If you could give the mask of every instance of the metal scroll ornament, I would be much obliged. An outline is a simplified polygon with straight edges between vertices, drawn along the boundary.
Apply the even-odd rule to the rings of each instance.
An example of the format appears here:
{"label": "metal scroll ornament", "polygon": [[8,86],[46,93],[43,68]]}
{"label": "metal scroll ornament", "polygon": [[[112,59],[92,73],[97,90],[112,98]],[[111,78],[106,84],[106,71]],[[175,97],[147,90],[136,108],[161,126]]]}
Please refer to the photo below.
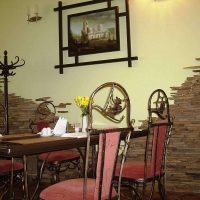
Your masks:
{"label": "metal scroll ornament", "polygon": [[[151,96],[151,97],[155,96],[152,102],[151,101],[152,105],[150,105],[149,106],[150,109],[149,112],[156,114],[159,118],[163,120],[167,118],[169,114],[167,113],[166,113],[168,105],[168,100],[166,96],[164,96],[160,89],[156,90]],[[148,103],[150,104],[150,102]]]}
{"label": "metal scroll ornament", "polygon": [[126,98],[122,99],[114,94],[114,85],[112,86],[110,90],[108,96],[108,97],[104,106],[105,107],[102,107],[98,105],[93,105],[93,108],[97,110],[105,117],[109,119],[114,122],[119,123],[123,120],[125,116],[123,114],[120,118],[119,116],[124,110],[126,107]]}

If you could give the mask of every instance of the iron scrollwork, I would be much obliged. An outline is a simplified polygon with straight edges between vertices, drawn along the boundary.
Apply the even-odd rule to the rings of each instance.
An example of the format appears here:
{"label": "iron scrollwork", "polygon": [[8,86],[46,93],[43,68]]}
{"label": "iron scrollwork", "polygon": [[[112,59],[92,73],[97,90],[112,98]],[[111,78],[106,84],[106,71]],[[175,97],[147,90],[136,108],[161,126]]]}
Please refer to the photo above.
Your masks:
{"label": "iron scrollwork", "polygon": [[[94,97],[95,93],[104,88],[110,88],[107,98],[105,102],[104,106],[102,106],[95,104],[95,100],[93,101],[92,108],[96,110],[105,117],[110,120],[116,123],[120,123],[126,117],[123,115],[123,111],[127,108],[127,121],[130,126],[131,126],[130,115],[130,102],[127,94],[126,91],[123,91],[121,86],[113,82],[109,82],[96,89],[96,90],[91,97],[92,98]],[[120,97],[116,95],[120,93]]]}
{"label": "iron scrollwork", "polygon": [[[152,100],[150,101],[149,102],[149,113],[154,114],[156,114],[159,118],[163,120],[168,118],[169,117],[169,113],[167,113],[168,108],[169,106],[168,99],[166,95],[162,90],[159,89],[155,90],[152,94],[150,99]],[[152,98],[154,99],[151,99]]]}
{"label": "iron scrollwork", "polygon": [[[47,122],[50,126],[54,126],[58,118],[56,115],[56,113],[65,113],[69,112],[66,110],[62,110],[64,109],[69,105],[71,105],[71,103],[61,103],[58,105],[54,105],[53,101],[49,99],[51,98],[49,97],[44,97],[36,99],[36,101],[40,101],[42,103],[38,104],[38,105],[35,111],[35,118],[29,120],[29,126],[33,133],[38,131],[35,126],[39,123],[37,122],[42,122],[40,121]],[[63,109],[61,110],[56,110],[58,109]]]}

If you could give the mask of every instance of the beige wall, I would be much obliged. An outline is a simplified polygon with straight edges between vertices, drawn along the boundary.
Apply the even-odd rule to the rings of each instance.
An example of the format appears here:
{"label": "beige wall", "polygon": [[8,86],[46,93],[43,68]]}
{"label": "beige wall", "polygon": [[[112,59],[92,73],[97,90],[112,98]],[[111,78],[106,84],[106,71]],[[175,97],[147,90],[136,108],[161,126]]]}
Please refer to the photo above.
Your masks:
{"label": "beige wall", "polygon": [[[40,97],[49,96],[56,102],[72,102],[73,104],[69,109],[69,113],[64,115],[72,123],[80,118],[80,112],[74,104],[73,100],[76,95],[90,95],[93,90],[99,85],[107,81],[116,81],[123,85],[129,93],[132,103],[132,116],[136,121],[146,118],[147,114],[147,101],[148,97],[153,90],[157,88],[162,88],[170,95],[170,86],[179,86],[187,77],[191,75],[191,71],[182,69],[186,67],[200,64],[194,59],[200,56],[200,0],[130,0],[130,4],[132,48],[132,56],[139,56],[139,61],[133,61],[133,68],[128,68],[126,62],[122,63],[117,63],[69,68],[64,69],[64,74],[60,75],[53,65],[58,65],[58,27],[57,14],[52,9],[57,6],[57,1],[53,0],[0,0],[0,58],[2,61],[2,56],[4,50],[8,50],[10,61],[17,55],[26,61],[26,65],[16,70],[17,75],[9,78],[9,93],[15,93],[25,98],[30,98],[34,99]],[[27,5],[33,6],[38,3],[42,20],[37,23],[27,23],[26,10]],[[123,30],[125,26],[121,22],[121,39],[123,48],[121,52],[106,54],[93,55],[89,57],[95,60],[108,56],[120,56],[125,53],[124,32]],[[69,4],[83,1],[63,0],[63,3]],[[88,61],[88,57],[83,57],[82,61]],[[116,0],[115,2],[124,2],[121,0]],[[83,8],[77,11],[81,12]]]}

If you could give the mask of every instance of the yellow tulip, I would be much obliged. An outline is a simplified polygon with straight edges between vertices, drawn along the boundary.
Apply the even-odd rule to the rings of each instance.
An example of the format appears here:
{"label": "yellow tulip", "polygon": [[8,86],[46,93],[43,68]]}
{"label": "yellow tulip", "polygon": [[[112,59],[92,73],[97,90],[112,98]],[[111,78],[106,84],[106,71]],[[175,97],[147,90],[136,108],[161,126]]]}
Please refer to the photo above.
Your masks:
{"label": "yellow tulip", "polygon": [[81,96],[83,97],[79,96],[76,96],[74,100],[77,106],[80,107],[81,111],[82,111],[82,115],[87,115],[88,113],[88,107],[90,98],[86,96]]}

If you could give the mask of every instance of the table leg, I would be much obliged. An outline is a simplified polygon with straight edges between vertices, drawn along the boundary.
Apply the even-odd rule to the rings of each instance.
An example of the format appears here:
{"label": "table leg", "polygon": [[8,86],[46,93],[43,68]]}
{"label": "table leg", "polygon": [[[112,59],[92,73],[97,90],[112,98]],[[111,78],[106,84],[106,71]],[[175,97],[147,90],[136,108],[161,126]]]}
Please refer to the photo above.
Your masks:
{"label": "table leg", "polygon": [[25,154],[23,157],[24,172],[24,198],[25,200],[29,200],[29,196],[28,183],[28,179],[27,164],[27,158]]}
{"label": "table leg", "polygon": [[14,159],[12,156],[11,161],[11,170],[10,183],[9,198],[9,199],[13,199],[14,196],[13,191],[13,187],[14,173]]}
{"label": "table leg", "polygon": [[93,145],[92,148],[92,178],[95,178],[96,174],[97,159],[97,150],[98,152],[97,147],[98,149],[97,145]]}

